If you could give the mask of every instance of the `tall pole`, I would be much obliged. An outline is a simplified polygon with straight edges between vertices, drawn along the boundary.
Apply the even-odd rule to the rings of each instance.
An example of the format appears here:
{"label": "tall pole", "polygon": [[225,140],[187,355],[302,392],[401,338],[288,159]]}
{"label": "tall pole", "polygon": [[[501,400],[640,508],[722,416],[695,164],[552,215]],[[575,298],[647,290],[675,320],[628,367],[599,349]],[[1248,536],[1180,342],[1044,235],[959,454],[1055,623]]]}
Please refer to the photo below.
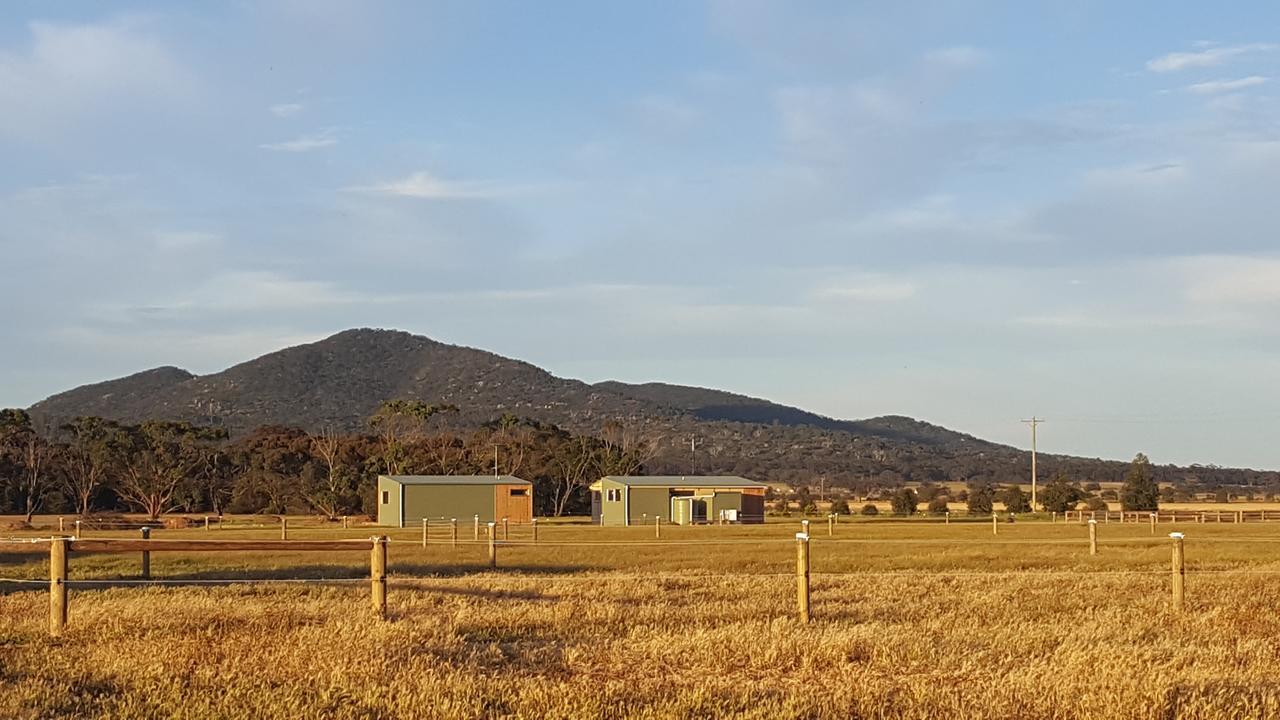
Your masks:
{"label": "tall pole", "polygon": [[495,478],[499,477],[499,451],[498,446],[496,443],[494,446],[494,476]]}
{"label": "tall pole", "polygon": [[1034,416],[1030,419],[1021,421],[1030,425],[1032,441],[1031,460],[1031,504],[1032,512],[1035,512],[1037,505],[1037,426],[1045,421]]}
{"label": "tall pole", "polygon": [[690,436],[690,449],[691,453],[690,458],[690,475],[696,475],[696,436]]}

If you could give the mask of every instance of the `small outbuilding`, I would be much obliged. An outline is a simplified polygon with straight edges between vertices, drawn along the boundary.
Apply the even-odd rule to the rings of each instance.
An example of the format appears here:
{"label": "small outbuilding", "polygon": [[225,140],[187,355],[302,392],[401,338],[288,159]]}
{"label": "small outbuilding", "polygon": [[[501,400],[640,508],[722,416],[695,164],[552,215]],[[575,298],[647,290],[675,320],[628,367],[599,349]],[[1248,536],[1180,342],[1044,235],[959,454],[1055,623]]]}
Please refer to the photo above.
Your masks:
{"label": "small outbuilding", "polygon": [[380,475],[378,479],[378,525],[397,527],[417,527],[423,519],[452,518],[469,520],[478,515],[481,522],[498,521],[505,517],[512,522],[529,522],[533,516],[533,488],[532,483],[514,476],[458,476]]}
{"label": "small outbuilding", "polygon": [[664,522],[685,525],[722,522],[759,524],[764,522],[764,500],[768,485],[736,476],[605,476],[591,486],[593,522],[600,525],[617,526],[650,523],[659,518]]}

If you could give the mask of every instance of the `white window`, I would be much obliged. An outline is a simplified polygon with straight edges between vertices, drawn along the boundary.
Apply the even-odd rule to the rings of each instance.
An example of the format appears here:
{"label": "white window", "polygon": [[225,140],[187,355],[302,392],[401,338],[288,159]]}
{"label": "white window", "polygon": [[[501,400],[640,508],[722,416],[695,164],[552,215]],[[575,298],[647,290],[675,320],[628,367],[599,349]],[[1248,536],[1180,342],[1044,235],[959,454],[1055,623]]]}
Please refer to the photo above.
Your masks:
{"label": "white window", "polygon": [[620,489],[612,488],[607,490],[606,495],[606,500],[610,502],[614,502],[621,501],[622,498]]}

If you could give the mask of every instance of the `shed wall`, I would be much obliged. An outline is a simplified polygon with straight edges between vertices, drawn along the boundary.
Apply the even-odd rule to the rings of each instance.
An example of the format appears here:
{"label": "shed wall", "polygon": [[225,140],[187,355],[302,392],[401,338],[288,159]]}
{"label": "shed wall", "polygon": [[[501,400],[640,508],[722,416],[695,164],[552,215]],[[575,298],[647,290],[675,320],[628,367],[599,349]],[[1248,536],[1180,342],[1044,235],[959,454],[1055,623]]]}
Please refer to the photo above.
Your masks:
{"label": "shed wall", "polygon": [[651,522],[655,516],[663,518],[665,522],[670,520],[670,489],[663,487],[630,487],[629,494],[628,510],[631,524],[638,524],[646,521]]}
{"label": "shed wall", "polygon": [[[377,507],[378,526],[400,527],[400,497],[401,485],[385,477],[380,476],[378,482]],[[384,493],[385,491],[388,502],[383,502]]]}
{"label": "shed wall", "polygon": [[404,523],[406,527],[419,527],[423,518],[458,518],[461,522],[478,514],[482,523],[495,521],[494,485],[415,485],[409,484],[405,486],[404,513]]}
{"label": "shed wall", "polygon": [[625,499],[613,501],[608,500],[609,490],[622,490],[625,494],[625,486],[614,481],[604,480],[601,484],[601,525],[608,526],[622,526],[627,524],[625,512]]}
{"label": "shed wall", "polygon": [[[494,488],[496,515],[498,519],[505,517],[511,522],[526,523],[531,521],[533,514],[533,487],[529,485],[499,485]],[[524,492],[519,495],[513,494],[513,492]]]}
{"label": "shed wall", "polygon": [[741,492],[733,491],[717,491],[710,500],[708,506],[708,521],[714,523],[719,521],[721,511],[728,510],[736,510],[741,511],[743,503],[743,496]]}

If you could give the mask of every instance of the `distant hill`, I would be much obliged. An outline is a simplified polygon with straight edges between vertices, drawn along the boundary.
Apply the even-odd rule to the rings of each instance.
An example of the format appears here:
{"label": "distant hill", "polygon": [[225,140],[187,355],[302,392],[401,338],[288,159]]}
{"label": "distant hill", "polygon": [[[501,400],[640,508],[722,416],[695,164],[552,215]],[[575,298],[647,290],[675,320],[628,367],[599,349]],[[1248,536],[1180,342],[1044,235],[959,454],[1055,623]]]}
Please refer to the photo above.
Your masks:
{"label": "distant hill", "polygon": [[[171,419],[223,426],[235,435],[263,425],[291,425],[314,431],[326,427],[347,431],[367,429],[367,420],[386,399],[410,399],[457,405],[461,411],[448,421],[461,426],[481,424],[507,413],[553,423],[579,433],[598,433],[608,420],[661,439],[662,451],[650,464],[651,470],[666,472],[724,472],[798,483],[820,475],[837,484],[890,484],[907,480],[987,479],[1003,482],[1025,478],[1030,469],[1028,453],[907,417],[889,416],[858,420],[835,419],[761,399],[717,390],[658,383],[630,384],[610,381],[593,385],[556,376],[528,363],[395,330],[353,329],[313,343],[283,349],[209,375],[198,376],[174,367],[162,367],[53,395],[29,408],[34,420],[43,424],[60,423],[79,415],[94,415],[130,422],[152,419]],[[1077,477],[1116,481],[1123,475],[1123,463],[1042,455],[1045,477],[1059,467]],[[688,450],[691,436],[698,449]]]}

